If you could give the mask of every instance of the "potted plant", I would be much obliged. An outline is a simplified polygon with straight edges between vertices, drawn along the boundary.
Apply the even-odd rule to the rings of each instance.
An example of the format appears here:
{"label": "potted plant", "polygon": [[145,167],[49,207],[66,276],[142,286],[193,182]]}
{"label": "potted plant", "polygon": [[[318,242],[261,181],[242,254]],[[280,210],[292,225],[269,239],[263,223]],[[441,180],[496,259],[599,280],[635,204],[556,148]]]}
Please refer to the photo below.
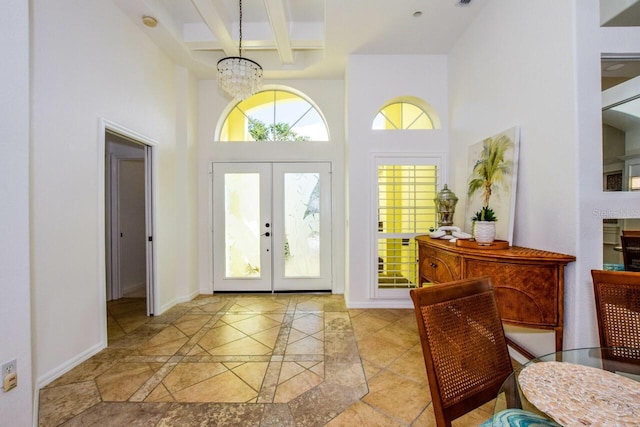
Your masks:
{"label": "potted plant", "polygon": [[478,210],[472,218],[472,227],[475,240],[479,243],[490,243],[495,240],[496,230],[496,221],[498,220],[492,208],[485,206]]}

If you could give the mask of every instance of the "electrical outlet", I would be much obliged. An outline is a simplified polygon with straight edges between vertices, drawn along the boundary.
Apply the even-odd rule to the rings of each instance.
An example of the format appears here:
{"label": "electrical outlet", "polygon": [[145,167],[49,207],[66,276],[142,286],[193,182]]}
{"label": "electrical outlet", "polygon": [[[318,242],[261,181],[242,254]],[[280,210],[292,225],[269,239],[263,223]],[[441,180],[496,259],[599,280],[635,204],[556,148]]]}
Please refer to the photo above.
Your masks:
{"label": "electrical outlet", "polygon": [[15,359],[1,365],[0,376],[2,380],[2,386],[4,391],[6,392],[16,387],[17,385],[17,360]]}

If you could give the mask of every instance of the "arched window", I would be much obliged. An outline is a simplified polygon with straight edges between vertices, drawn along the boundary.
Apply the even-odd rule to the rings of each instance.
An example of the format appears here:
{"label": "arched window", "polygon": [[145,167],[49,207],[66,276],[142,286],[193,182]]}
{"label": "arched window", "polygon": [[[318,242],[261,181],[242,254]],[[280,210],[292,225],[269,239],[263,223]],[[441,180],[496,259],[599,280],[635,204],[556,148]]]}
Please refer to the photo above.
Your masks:
{"label": "arched window", "polygon": [[261,91],[249,98],[239,102],[231,108],[219,129],[219,141],[329,141],[328,130],[324,118],[317,108],[306,98],[290,90],[276,89],[270,89]]}
{"label": "arched window", "polygon": [[440,128],[439,119],[433,108],[423,101],[418,98],[412,97],[399,97],[393,99],[385,104],[379,111],[373,121],[372,126],[372,130],[428,130]]}

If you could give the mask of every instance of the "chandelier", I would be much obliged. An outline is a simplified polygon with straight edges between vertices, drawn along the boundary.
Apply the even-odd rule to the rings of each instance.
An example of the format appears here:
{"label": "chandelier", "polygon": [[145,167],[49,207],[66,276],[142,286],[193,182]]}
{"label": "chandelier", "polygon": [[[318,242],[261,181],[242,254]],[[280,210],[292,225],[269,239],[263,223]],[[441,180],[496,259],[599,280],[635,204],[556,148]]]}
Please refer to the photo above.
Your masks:
{"label": "chandelier", "polygon": [[221,89],[233,98],[238,98],[243,100],[251,96],[261,88],[263,79],[263,69],[257,62],[242,57],[242,0],[239,0],[239,56],[235,57],[226,57],[217,62],[218,76],[218,83]]}

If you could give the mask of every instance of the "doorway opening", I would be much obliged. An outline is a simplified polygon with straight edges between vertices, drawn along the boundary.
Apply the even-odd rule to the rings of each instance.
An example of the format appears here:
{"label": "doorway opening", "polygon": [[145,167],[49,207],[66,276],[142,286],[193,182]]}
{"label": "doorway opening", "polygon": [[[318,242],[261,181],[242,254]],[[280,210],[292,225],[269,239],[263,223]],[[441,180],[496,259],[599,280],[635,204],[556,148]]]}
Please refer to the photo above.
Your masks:
{"label": "doorway opening", "polygon": [[147,321],[147,316],[154,316],[155,308],[153,220],[152,178],[152,147],[141,140],[128,135],[105,128],[105,282],[107,329],[107,340],[111,341],[131,331]]}

